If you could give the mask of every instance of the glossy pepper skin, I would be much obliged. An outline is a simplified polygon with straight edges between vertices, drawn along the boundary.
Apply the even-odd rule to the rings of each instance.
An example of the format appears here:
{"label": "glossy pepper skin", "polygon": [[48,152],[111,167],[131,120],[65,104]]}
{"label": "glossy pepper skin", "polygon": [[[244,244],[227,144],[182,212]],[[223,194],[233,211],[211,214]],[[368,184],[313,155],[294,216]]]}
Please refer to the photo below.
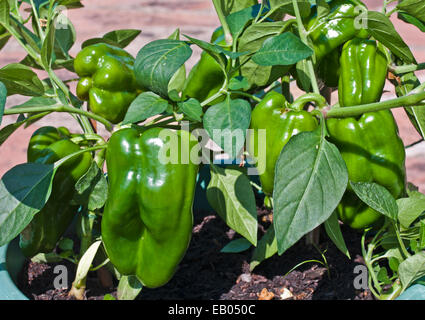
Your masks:
{"label": "glossy pepper skin", "polygon": [[[225,80],[225,76],[220,66],[213,57],[204,51],[203,51],[199,60],[191,70],[186,80],[182,95],[184,99],[194,98],[201,102],[202,102],[214,95],[220,90]],[[211,38],[210,42],[226,48],[226,44],[222,27],[216,29]],[[218,103],[224,100],[225,97],[221,97],[210,103],[210,105]]]}
{"label": "glossy pepper skin", "polygon": [[[374,182],[385,187],[395,198],[401,198],[405,193],[405,151],[403,143],[398,134],[398,127],[390,110],[382,110],[382,111],[366,113],[357,118],[327,119],[327,126],[331,141],[338,147],[347,166],[349,179],[354,182]],[[344,45],[341,58],[341,75],[339,85],[339,99],[341,107],[346,107],[356,105],[376,102],[380,100],[387,72],[387,61],[381,47],[373,40],[354,39]],[[381,214],[369,207],[358,198],[349,185],[337,209],[340,219],[346,224],[355,229],[362,229],[379,224],[383,218]]]}
{"label": "glossy pepper skin", "polygon": [[101,116],[115,124],[123,120],[128,108],[140,91],[133,71],[134,59],[129,53],[122,49],[105,43],[98,43],[86,47],[79,52],[74,61],[74,67],[75,71],[80,77],[77,87],[77,96],[82,100],[89,101],[89,105],[92,112]]}
{"label": "glossy pepper skin", "polygon": [[316,61],[319,62],[326,56],[341,45],[357,36],[363,38],[367,37],[368,33],[366,29],[357,28],[355,22],[355,17],[359,15],[360,11],[357,11],[356,7],[360,7],[367,8],[360,0],[334,0],[329,2],[330,11],[329,15],[322,17],[317,23],[317,10],[312,10],[312,14],[307,20],[305,24],[312,42],[316,57]]}
{"label": "glossy pepper skin", "polygon": [[354,38],[346,43],[343,47],[340,59],[340,74],[338,90],[339,94],[339,102],[341,107],[350,106],[378,102],[381,97],[385,83],[387,72],[387,65],[388,63],[384,49],[382,45],[373,40]]}
{"label": "glossy pepper skin", "polygon": [[[248,135],[248,151],[251,156],[258,158],[257,166],[263,191],[267,195],[273,195],[275,166],[281,151],[291,137],[301,132],[312,131],[317,128],[318,123],[315,117],[310,113],[304,110],[291,110],[290,105],[282,94],[271,90],[263,99],[252,111],[250,128],[252,133]],[[264,129],[266,134],[266,142],[258,141],[260,129]],[[265,143],[265,153],[261,153],[262,147]],[[261,173],[263,167],[265,172]]]}
{"label": "glossy pepper skin", "polygon": [[[71,204],[74,194],[76,182],[87,172],[92,162],[92,158],[89,152],[72,158],[61,165],[56,172],[53,181],[51,194],[45,206],[35,216],[29,225],[22,232],[20,236],[20,247],[25,256],[31,257],[39,253],[48,253],[52,251],[60,238],[69,226],[72,220],[77,213],[79,206]],[[67,156],[80,150],[79,146],[71,141],[69,131],[63,127],[58,128],[47,126],[49,127],[43,127],[35,131],[30,140],[27,154],[28,162],[34,162],[46,164],[51,164]]]}
{"label": "glossy pepper skin", "polygon": [[[170,280],[187,249],[191,238],[193,223],[192,207],[194,198],[198,165],[187,159],[182,160],[183,151],[197,144],[197,140],[186,131],[174,131],[167,129],[153,128],[140,133],[135,129],[128,128],[117,131],[111,137],[107,150],[106,159],[109,181],[109,193],[102,220],[102,237],[106,251],[112,263],[122,275],[136,275],[144,286],[152,288],[162,286]],[[164,163],[160,155],[176,157],[174,163]],[[172,149],[167,155],[168,142],[179,149]]]}

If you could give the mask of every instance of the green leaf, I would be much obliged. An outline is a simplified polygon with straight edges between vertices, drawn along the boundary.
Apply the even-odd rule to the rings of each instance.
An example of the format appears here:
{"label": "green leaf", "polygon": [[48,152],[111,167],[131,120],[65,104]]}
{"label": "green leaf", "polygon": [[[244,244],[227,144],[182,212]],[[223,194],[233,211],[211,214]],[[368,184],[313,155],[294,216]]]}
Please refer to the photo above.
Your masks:
{"label": "green leaf", "polygon": [[312,132],[304,132],[292,137],[283,149],[276,164],[275,173],[275,180],[273,196],[274,202],[274,218],[273,223],[277,240],[279,255],[284,252],[299,240],[303,236],[328,220],[340,201],[346,189],[348,178],[347,168],[336,146],[326,140],[324,128],[319,128]]}
{"label": "green leaf", "polygon": [[0,1],[0,24],[3,25],[9,25],[9,20],[10,20],[9,16],[10,8],[8,1]]}
{"label": "green leaf", "polygon": [[33,97],[31,98],[25,102],[19,105],[14,106],[13,108],[17,108],[26,107],[24,108],[33,107],[52,106],[58,103],[57,102],[56,100],[52,98],[42,97]]}
{"label": "green leaf", "polygon": [[[425,139],[425,109],[421,106],[412,106],[410,107],[404,107],[404,111],[405,110],[411,122],[414,126],[418,133]],[[420,85],[420,82],[416,76],[414,72],[412,72],[400,76],[400,82],[395,88],[397,96],[399,97],[407,95],[414,89]]]}
{"label": "green leaf", "polygon": [[134,67],[136,78],[140,85],[164,97],[168,97],[168,85],[172,77],[183,64],[189,59],[192,54],[192,51],[189,45],[184,41],[168,39],[161,39],[149,43],[142,48],[137,55]]}
{"label": "green leaf", "polygon": [[350,259],[351,259],[350,254],[346,245],[344,238],[342,234],[341,229],[336,211],[334,211],[328,220],[326,220],[324,224],[326,232],[329,237],[339,250]]}
{"label": "green leaf", "polygon": [[423,0],[402,0],[404,1],[399,1],[397,8],[402,11],[404,11],[411,16],[423,22],[425,22],[425,4]]}
{"label": "green leaf", "polygon": [[75,199],[78,204],[85,206],[91,211],[102,208],[106,202],[107,198],[108,186],[106,179],[102,171],[94,161],[92,163],[89,169],[79,180],[75,185],[76,193]]}
{"label": "green leaf", "polygon": [[42,46],[41,55],[41,59],[45,69],[49,69],[52,63],[55,59],[54,51],[55,39],[55,30],[54,25],[52,22],[50,25]]}
{"label": "green leaf", "polygon": [[7,95],[7,89],[5,85],[1,82],[0,83],[0,124],[1,126],[3,115],[4,115],[4,111],[6,103]]}
{"label": "green leaf", "polygon": [[260,50],[252,56],[253,61],[258,64],[263,66],[284,65],[292,65],[313,55],[314,51],[302,42],[300,38],[289,32],[287,32],[280,35],[267,39]]}
{"label": "green leaf", "polygon": [[393,220],[397,220],[398,212],[397,202],[388,190],[384,187],[375,183],[367,182],[354,182],[350,181],[350,184],[357,196],[365,203],[370,207],[382,214]]}
{"label": "green leaf", "polygon": [[26,118],[25,117],[22,119],[18,118],[18,122],[10,124],[4,127],[0,130],[0,146],[20,127],[25,124],[35,122],[35,121],[40,119],[46,115],[46,113],[39,113],[41,114],[36,114],[30,117]]}
{"label": "green leaf", "polygon": [[417,63],[410,49],[398,33],[390,19],[384,14],[380,12],[372,11],[368,11],[367,23],[369,32],[374,38],[380,42],[385,46],[395,55],[401,59],[406,63]]}
{"label": "green leaf", "polygon": [[143,287],[143,286],[137,278],[136,276],[131,275],[129,276],[122,276],[120,279],[117,290],[117,294],[118,300],[133,300],[138,296],[141,291]]}
{"label": "green leaf", "polygon": [[257,245],[257,246],[254,250],[251,260],[250,265],[250,271],[252,272],[260,263],[276,254],[278,252],[277,243],[273,226],[270,226],[265,235],[261,238]]}
{"label": "green leaf", "polygon": [[115,30],[107,33],[102,37],[105,39],[111,40],[115,43],[116,43],[118,47],[123,48],[127,47],[132,41],[140,35],[142,31],[141,30],[133,29],[122,29],[118,30]]}
{"label": "green leaf", "polygon": [[403,12],[399,12],[398,14],[398,18],[403,21],[407,23],[411,24],[417,27],[421,32],[425,32],[425,22],[422,21],[412,16],[407,13]]}
{"label": "green leaf", "polygon": [[222,1],[218,1],[219,6],[225,16],[227,16],[231,14],[252,6],[258,3],[257,0],[240,0],[234,1],[220,0]]}
{"label": "green leaf", "polygon": [[0,181],[0,206],[2,209],[0,213],[0,246],[4,245],[16,237],[31,221],[34,215],[42,209],[50,196],[52,181],[56,170],[54,165],[48,165],[37,163],[26,163],[14,167],[5,174]]}
{"label": "green leaf", "polygon": [[[295,14],[292,0],[269,0],[271,9],[279,8],[280,11],[291,15],[291,16],[295,16]],[[311,7],[310,2],[307,0],[297,0],[297,2],[300,12],[302,18],[308,17],[310,15]]]}
{"label": "green leaf", "polygon": [[120,48],[124,48],[128,46],[133,40],[139,36],[142,31],[135,29],[121,29],[106,33],[103,37],[99,38],[94,38],[86,40],[82,44],[82,48],[98,43],[106,43]]}
{"label": "green leaf", "polygon": [[407,229],[425,210],[425,198],[401,198],[396,201],[398,208],[398,219],[403,227]]}
{"label": "green leaf", "polygon": [[405,261],[401,262],[398,268],[399,277],[404,289],[406,289],[415,281],[419,279],[425,275],[425,251],[423,251],[409,257]]}
{"label": "green leaf", "polygon": [[199,101],[193,98],[190,98],[190,99],[184,102],[178,104],[179,108],[180,111],[184,113],[187,118],[192,121],[198,122],[202,122],[202,120],[203,110]]}
{"label": "green leaf", "polygon": [[35,72],[28,67],[24,65],[16,63],[12,63],[0,69],[0,79],[6,87],[8,95],[9,96],[16,94],[27,96],[39,96],[44,94],[44,88],[43,84]]}
{"label": "green leaf", "polygon": [[227,59],[223,52],[221,47],[217,45],[213,44],[200,40],[185,35],[188,39],[199,47],[210,55],[220,66],[224,73],[226,73]]}
{"label": "green leaf", "polygon": [[[256,4],[256,5],[249,7],[239,11],[233,13],[226,17],[226,20],[229,26],[232,35],[235,39],[243,30],[248,22],[256,18],[260,10],[261,6],[260,4]],[[264,12],[267,10],[263,10],[263,14]]]}
{"label": "green leaf", "polygon": [[239,238],[230,242],[225,246],[222,248],[220,252],[225,253],[239,253],[248,250],[251,246],[251,244],[247,239],[243,238]]}
{"label": "green leaf", "polygon": [[204,127],[211,139],[215,142],[234,160],[244,145],[246,136],[246,132],[249,127],[251,115],[251,105],[245,100],[239,99],[233,100],[228,96],[226,100],[209,108],[205,113],[203,120]]}
{"label": "green leaf", "polygon": [[[258,24],[254,24],[250,26],[244,31],[239,40],[238,52],[249,52],[254,53],[258,51],[266,40],[274,36],[278,35],[290,26],[292,22],[290,21],[281,21],[277,22],[265,22]],[[242,65],[240,70],[241,74],[240,75],[246,78],[251,88],[268,86],[283,75],[289,71],[290,67],[286,66],[261,66],[256,63],[249,57],[241,57],[240,61]]]}
{"label": "green leaf", "polygon": [[113,295],[109,294],[108,294],[104,295],[103,301],[104,300],[116,300],[116,299]]}
{"label": "green leaf", "polygon": [[57,254],[58,253],[51,252],[49,253],[40,253],[35,256],[31,258],[31,261],[35,263],[57,263],[62,261],[63,260],[62,256]]}
{"label": "green leaf", "polygon": [[168,101],[162,98],[156,94],[152,92],[144,92],[139,95],[131,104],[129,108],[123,121],[123,124],[135,123],[143,121],[151,117],[162,113],[167,110],[168,105]]}
{"label": "green leaf", "polygon": [[248,81],[245,77],[239,76],[237,76],[230,79],[228,87],[229,90],[247,90],[249,89],[249,85]]}
{"label": "green leaf", "polygon": [[59,248],[64,251],[71,251],[73,250],[74,242],[72,239],[68,238],[63,238],[59,241],[58,246]]}
{"label": "green leaf", "polygon": [[99,240],[92,243],[85,253],[83,255],[80,260],[78,264],[75,278],[74,283],[81,283],[87,276],[100,245],[101,245],[102,241]]}
{"label": "green leaf", "polygon": [[257,214],[255,196],[248,178],[243,172],[235,169],[223,168],[211,165],[211,179],[206,191],[208,202],[229,227],[244,237],[254,245],[257,245]]}

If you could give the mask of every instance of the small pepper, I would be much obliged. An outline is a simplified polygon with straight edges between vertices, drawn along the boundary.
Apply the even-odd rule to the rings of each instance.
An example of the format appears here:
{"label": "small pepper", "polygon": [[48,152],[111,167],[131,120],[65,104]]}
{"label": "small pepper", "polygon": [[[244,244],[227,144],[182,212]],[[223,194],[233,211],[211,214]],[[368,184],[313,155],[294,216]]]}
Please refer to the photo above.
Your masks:
{"label": "small pepper", "polygon": [[90,110],[94,113],[101,116],[115,124],[123,120],[126,113],[129,107],[132,102],[142,90],[137,83],[133,72],[134,58],[126,51],[118,47],[103,43],[98,43],[86,47],[78,53],[74,61],[74,67],[75,71],[80,77],[77,87],[77,94],[78,98],[89,102]]}

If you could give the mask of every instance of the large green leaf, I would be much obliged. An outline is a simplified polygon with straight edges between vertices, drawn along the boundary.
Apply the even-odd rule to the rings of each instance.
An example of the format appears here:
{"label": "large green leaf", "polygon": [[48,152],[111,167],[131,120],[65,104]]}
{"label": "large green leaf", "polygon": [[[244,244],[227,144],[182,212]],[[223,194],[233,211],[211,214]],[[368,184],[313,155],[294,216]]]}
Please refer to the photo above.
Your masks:
{"label": "large green leaf", "polygon": [[41,96],[44,92],[44,88],[43,84],[35,72],[28,67],[21,64],[16,63],[12,63],[0,69],[0,79],[6,87],[7,89],[8,96],[16,94],[27,96]]}
{"label": "large green leaf", "polygon": [[412,283],[425,275],[425,251],[423,251],[411,256],[402,262],[400,264],[398,268],[399,277],[404,289],[408,288]]}
{"label": "large green leaf", "polygon": [[380,12],[374,11],[368,11],[367,22],[369,32],[375,39],[379,41],[391,51],[395,55],[401,59],[406,63],[417,63],[408,45],[404,41],[395,28],[393,24],[389,18],[384,14]]}
{"label": "large green leaf", "polygon": [[50,196],[52,181],[55,171],[55,166],[36,163],[27,163],[16,166],[7,172],[0,181],[0,246],[4,245],[17,236],[31,221],[34,215],[42,209]]}
{"label": "large green leaf", "polygon": [[292,137],[282,150],[275,168],[275,180],[273,196],[275,206],[273,223],[277,240],[279,255],[284,252],[299,240],[303,236],[324,222],[328,220],[340,201],[346,189],[348,178],[347,168],[336,146],[326,140],[323,127],[311,132],[304,132]]}
{"label": "large green leaf", "polygon": [[369,206],[375,210],[393,220],[397,220],[398,209],[396,201],[389,191],[384,187],[375,183],[365,182],[354,182],[350,181],[351,186],[358,197]]}
{"label": "large green leaf", "polygon": [[249,178],[245,174],[239,170],[230,168],[223,168],[211,165],[211,179],[207,189],[207,198],[209,203],[230,228],[239,233],[254,245],[257,245],[257,214],[255,196],[251,186]]}
{"label": "large green leaf", "polygon": [[[292,22],[290,21],[281,21],[277,22],[265,22],[249,26],[240,37],[238,51],[255,53],[261,48],[266,40],[279,34],[289,27]],[[289,70],[289,66],[260,66],[249,58],[244,56],[239,59],[242,65],[241,69],[241,75],[247,79],[250,86],[249,88],[262,87],[269,85],[279,78],[286,74]]]}
{"label": "large green leaf", "polygon": [[150,117],[157,115],[165,111],[169,105],[167,100],[164,99],[152,92],[144,92],[137,97],[131,104],[127,112],[123,121],[123,124],[135,123],[146,120]]}
{"label": "large green leaf", "polygon": [[209,108],[206,112],[203,119],[204,127],[211,139],[215,142],[233,159],[236,157],[244,145],[246,136],[246,131],[249,127],[251,116],[251,105],[245,100],[239,99],[233,100],[228,96],[226,100]]}
{"label": "large green leaf", "polygon": [[280,35],[267,39],[259,51],[258,51],[252,56],[252,60],[256,63],[263,66],[284,65],[292,65],[313,55],[314,51],[302,42],[300,38],[289,32],[287,32]]}
{"label": "large green leaf", "polygon": [[189,59],[192,54],[192,51],[189,45],[184,41],[169,39],[160,39],[149,43],[142,48],[137,55],[134,67],[136,78],[140,85],[164,97],[168,97],[168,84],[173,76],[185,62]]}

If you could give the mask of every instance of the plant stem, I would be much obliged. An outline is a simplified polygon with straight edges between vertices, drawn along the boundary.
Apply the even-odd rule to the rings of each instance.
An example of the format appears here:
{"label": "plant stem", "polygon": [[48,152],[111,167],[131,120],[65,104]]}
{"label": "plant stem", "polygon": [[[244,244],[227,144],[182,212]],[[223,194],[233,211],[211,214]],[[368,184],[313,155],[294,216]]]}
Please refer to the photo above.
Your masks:
{"label": "plant stem", "polygon": [[[308,46],[308,42],[306,32],[304,26],[302,22],[301,15],[299,9],[298,4],[296,0],[292,0],[293,5],[296,17],[297,24],[300,37],[303,43]],[[306,60],[307,62],[307,66],[312,86],[313,92],[319,94],[320,94],[320,91],[317,83],[317,79],[315,73],[312,58],[310,57]]]}
{"label": "plant stem", "polygon": [[101,123],[105,126],[107,130],[111,131],[113,127],[111,123],[102,117],[90,112],[67,105],[52,105],[54,106],[32,107],[21,107],[4,110],[4,115],[20,114],[24,113],[45,112],[61,112],[72,113],[82,115],[97,121]]}
{"label": "plant stem", "polygon": [[418,64],[412,64],[400,66],[389,66],[389,71],[397,75],[403,74],[425,69],[425,63],[420,63]]}
{"label": "plant stem", "polygon": [[223,28],[224,33],[226,42],[228,45],[232,45],[233,41],[233,38],[228,24],[224,13],[222,9],[222,7],[220,3],[220,0],[212,0],[217,14],[220,22]]}
{"label": "plant stem", "polygon": [[380,102],[349,107],[339,108],[333,108],[327,112],[326,117],[329,118],[337,118],[352,117],[359,116],[365,113],[401,107],[414,106],[420,104],[425,98],[425,92],[420,92],[422,93],[418,93],[407,95],[402,97]]}
{"label": "plant stem", "polygon": [[236,94],[247,97],[257,102],[261,102],[261,99],[255,96],[245,92],[241,91],[230,91],[231,94]]}

